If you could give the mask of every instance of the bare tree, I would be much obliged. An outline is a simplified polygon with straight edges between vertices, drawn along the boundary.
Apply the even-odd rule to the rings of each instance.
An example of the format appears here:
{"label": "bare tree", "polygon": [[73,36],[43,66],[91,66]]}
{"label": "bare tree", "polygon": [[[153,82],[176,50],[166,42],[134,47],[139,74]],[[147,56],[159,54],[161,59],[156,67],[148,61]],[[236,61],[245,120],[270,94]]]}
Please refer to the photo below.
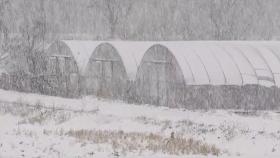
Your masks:
{"label": "bare tree", "polygon": [[[36,84],[37,79],[41,76],[46,66],[45,62],[44,45],[46,30],[46,22],[44,18],[44,10],[43,6],[44,0],[40,0],[38,4],[34,7],[31,7],[27,1],[23,1],[21,5],[23,10],[20,10],[23,16],[22,18],[24,19],[20,24],[19,28],[19,33],[15,36],[9,38],[7,46],[7,52],[10,56],[11,74],[13,76],[14,80],[16,86],[18,90],[29,91],[31,86],[35,84],[34,88],[42,89],[43,84]],[[30,7],[29,11],[26,7]],[[27,79],[31,79],[32,83],[31,81]],[[22,86],[25,85],[26,87]]]}
{"label": "bare tree", "polygon": [[191,0],[187,0],[189,1],[180,1],[180,5],[178,5],[177,15],[176,16],[175,21],[178,26],[178,32],[175,34],[180,34],[181,38],[184,40],[191,40],[193,39],[195,35],[195,31],[196,31],[193,27],[194,24],[193,23],[192,18],[198,18],[195,13],[193,8],[194,6],[195,1]]}
{"label": "bare tree", "polygon": [[29,73],[30,73],[34,75],[38,75],[41,71],[41,65],[43,53],[45,43],[46,29],[46,20],[44,8],[44,0],[40,0],[39,3],[39,7],[34,10],[37,15],[38,16],[25,17],[26,19],[22,25],[21,25],[20,29],[22,37],[22,43],[24,55],[26,57],[27,65],[28,63]]}
{"label": "bare tree", "polygon": [[109,25],[110,31],[110,38],[116,38],[117,30],[118,25],[122,22],[123,19],[127,18],[132,8],[133,1],[131,0],[94,0],[89,6],[90,8],[94,7],[100,9],[100,12],[102,12],[103,16],[106,18]]}
{"label": "bare tree", "polygon": [[8,6],[10,2],[7,0],[0,0],[0,44],[1,42],[0,47],[0,55],[1,55],[3,47],[5,47],[8,36],[8,27],[6,26],[5,19],[4,15],[5,15],[7,10],[7,6]]}
{"label": "bare tree", "polygon": [[234,18],[230,16],[232,16],[236,10],[237,2],[239,0],[211,0],[210,3],[210,18],[212,25],[213,23],[213,28],[214,38],[218,40],[226,39],[230,39],[234,37],[231,36],[232,31],[233,33]]}

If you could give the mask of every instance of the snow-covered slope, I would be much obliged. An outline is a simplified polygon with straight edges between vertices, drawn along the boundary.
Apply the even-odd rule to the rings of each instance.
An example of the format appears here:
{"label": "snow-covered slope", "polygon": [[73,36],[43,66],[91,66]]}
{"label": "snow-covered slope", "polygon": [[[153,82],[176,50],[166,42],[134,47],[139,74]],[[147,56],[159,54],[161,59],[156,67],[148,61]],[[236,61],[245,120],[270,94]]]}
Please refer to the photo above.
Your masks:
{"label": "snow-covered slope", "polygon": [[176,152],[173,154],[169,152],[169,149],[151,150],[148,145],[146,138],[150,138],[151,134],[160,140],[169,140],[172,132],[174,132],[176,138],[197,140],[207,144],[212,147],[213,145],[220,150],[219,157],[261,157],[277,158],[280,157],[280,114],[275,112],[263,111],[258,111],[245,114],[239,114],[233,111],[225,111],[221,110],[209,111],[191,111],[184,109],[171,109],[164,107],[157,107],[149,105],[136,105],[128,104],[118,101],[101,100],[93,97],[86,97],[79,99],[70,99],[0,90],[0,157],[8,158],[21,157],[114,157],[216,157],[211,155],[205,156],[199,153],[189,152],[194,155],[188,155]]}

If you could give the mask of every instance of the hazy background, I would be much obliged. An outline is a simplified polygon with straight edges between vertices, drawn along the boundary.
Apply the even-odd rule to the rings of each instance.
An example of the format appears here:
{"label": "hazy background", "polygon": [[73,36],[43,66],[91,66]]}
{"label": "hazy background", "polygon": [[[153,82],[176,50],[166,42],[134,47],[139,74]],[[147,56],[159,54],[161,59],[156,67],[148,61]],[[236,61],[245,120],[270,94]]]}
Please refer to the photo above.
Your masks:
{"label": "hazy background", "polygon": [[61,39],[80,39],[107,40],[111,39],[134,40],[266,40],[277,39],[280,34],[280,0],[0,0],[0,30],[2,40],[5,33],[11,36],[26,34],[26,32],[31,32],[28,34],[36,34],[45,33],[47,39],[52,40],[57,38]]}

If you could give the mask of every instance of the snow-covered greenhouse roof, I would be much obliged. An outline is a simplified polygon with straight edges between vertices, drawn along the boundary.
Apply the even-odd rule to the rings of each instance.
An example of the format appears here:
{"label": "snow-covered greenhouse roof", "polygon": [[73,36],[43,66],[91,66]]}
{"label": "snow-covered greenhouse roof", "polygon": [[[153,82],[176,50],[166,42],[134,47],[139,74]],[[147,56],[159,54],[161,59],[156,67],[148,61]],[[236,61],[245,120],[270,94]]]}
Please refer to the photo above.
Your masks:
{"label": "snow-covered greenhouse roof", "polygon": [[137,71],[143,57],[145,53],[153,44],[153,42],[132,42],[129,41],[125,42],[107,42],[105,43],[109,44],[115,48],[119,54],[121,58],[127,74],[129,80],[135,80]]}
{"label": "snow-covered greenhouse roof", "polygon": [[83,72],[88,62],[91,55],[98,46],[105,43],[109,44],[115,48],[119,54],[125,67],[127,73],[130,80],[135,80],[137,70],[146,51],[153,46],[158,45],[165,47],[170,51],[177,61],[184,76],[186,84],[193,85],[207,84],[218,85],[233,85],[256,84],[267,86],[280,86],[280,42],[256,41],[176,41],[167,41],[157,42],[150,41],[146,42],[118,41],[87,41],[63,40],[71,50],[80,70]]}
{"label": "snow-covered greenhouse roof", "polygon": [[99,41],[88,41],[70,40],[65,40],[61,41],[63,42],[69,47],[74,58],[76,62],[80,72],[83,73],[84,73],[88,62],[91,55],[95,49],[95,48],[99,47],[97,46],[103,42]]}
{"label": "snow-covered greenhouse roof", "polygon": [[88,41],[68,40],[64,40],[60,42],[62,42],[67,45],[68,48],[70,49],[73,56],[76,61],[77,64],[80,71],[80,72],[85,73],[86,67],[89,61],[90,57],[93,53],[97,47],[105,43],[110,45],[116,49],[119,54],[121,58],[127,74],[130,80],[134,80],[136,76],[137,70],[143,56],[147,49],[153,45],[153,42],[131,42],[127,41],[127,42],[105,41]]}
{"label": "snow-covered greenhouse roof", "polygon": [[259,42],[233,41],[229,42],[215,41],[209,41],[207,42],[164,42],[160,43],[162,46],[167,47],[176,59],[180,67],[185,78],[186,84],[195,85],[205,84],[220,85],[233,85],[256,84],[267,86],[280,86],[280,42]]}

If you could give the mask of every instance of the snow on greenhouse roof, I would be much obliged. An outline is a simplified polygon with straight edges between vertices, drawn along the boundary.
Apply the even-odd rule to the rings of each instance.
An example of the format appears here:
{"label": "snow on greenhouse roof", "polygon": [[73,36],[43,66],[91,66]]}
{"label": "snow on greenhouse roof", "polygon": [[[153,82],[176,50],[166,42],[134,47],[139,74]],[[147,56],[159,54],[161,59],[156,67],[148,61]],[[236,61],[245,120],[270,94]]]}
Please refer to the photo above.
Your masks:
{"label": "snow on greenhouse roof", "polygon": [[85,70],[90,57],[93,52],[98,45],[102,43],[101,41],[88,41],[70,40],[64,40],[63,42],[69,47],[72,52],[72,56],[73,55],[75,59],[79,69],[81,73],[84,73]]}
{"label": "snow on greenhouse roof", "polygon": [[121,58],[127,73],[129,80],[135,80],[138,67],[140,66],[140,63],[145,53],[148,49],[150,47],[153,45],[153,42],[107,42],[110,44],[117,50]]}
{"label": "snow on greenhouse roof", "polygon": [[112,46],[116,49],[119,54],[121,58],[128,76],[129,80],[134,80],[136,76],[138,65],[139,67],[142,58],[144,54],[149,47],[153,45],[153,42],[132,42],[126,41],[128,42],[120,41],[90,41],[68,40],[63,40],[62,42],[66,44],[69,48],[79,68],[80,72],[84,73],[90,57],[98,46],[99,46],[106,43]]}
{"label": "snow on greenhouse roof", "polygon": [[280,42],[274,41],[147,41],[143,42],[139,41],[87,41],[65,40],[64,42],[70,49],[78,65],[79,69],[83,72],[92,54],[97,47],[102,44],[107,43],[114,47],[120,55],[128,76],[129,80],[135,80],[137,70],[146,51],[150,48],[156,45],[160,45],[169,49],[177,61],[185,78],[186,84],[195,85],[205,84],[220,85],[233,85],[256,84],[260,84],[266,86],[280,86]]}
{"label": "snow on greenhouse roof", "polygon": [[84,73],[86,66],[89,60],[89,58],[92,53],[95,49],[101,42],[99,41],[88,41],[70,40],[62,40],[60,41],[56,41],[51,44],[47,47],[47,51],[48,55],[62,56],[63,58],[63,55],[68,55],[73,57],[77,64],[78,68],[81,73]]}
{"label": "snow on greenhouse roof", "polygon": [[[280,52],[280,42],[268,42],[262,41],[258,42],[250,41],[199,41],[197,42],[158,42],[163,46],[167,47],[177,60],[179,65],[181,68],[187,84],[192,84],[197,85],[201,84],[224,85],[233,85],[256,84],[267,86],[280,86],[280,66],[280,62],[279,58]],[[273,52],[273,49],[278,52],[278,53]]]}

